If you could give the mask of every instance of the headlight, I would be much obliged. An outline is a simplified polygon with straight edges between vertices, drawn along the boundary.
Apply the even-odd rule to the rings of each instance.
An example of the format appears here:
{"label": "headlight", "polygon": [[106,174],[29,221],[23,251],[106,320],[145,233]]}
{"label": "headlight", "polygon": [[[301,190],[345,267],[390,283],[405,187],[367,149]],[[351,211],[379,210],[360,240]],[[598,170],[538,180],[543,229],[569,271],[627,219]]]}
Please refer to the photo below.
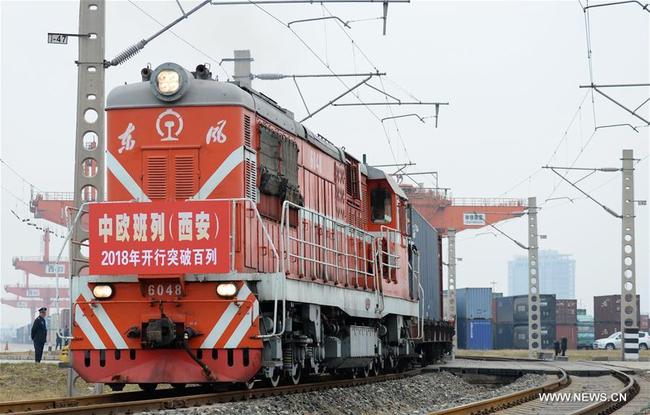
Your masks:
{"label": "headlight", "polygon": [[112,296],[113,292],[113,288],[109,285],[96,285],[93,289],[92,291],[95,298],[100,299],[104,299],[109,298]]}
{"label": "headlight", "polygon": [[190,80],[191,74],[178,64],[168,62],[160,65],[154,70],[149,80],[151,90],[156,98],[162,101],[171,102],[179,100],[187,91],[190,86]]}
{"label": "headlight", "polygon": [[237,291],[237,286],[233,283],[222,283],[218,285],[217,286],[216,291],[219,296],[224,297],[231,298],[229,297],[234,297]]}
{"label": "headlight", "polygon": [[156,78],[157,86],[159,92],[164,95],[171,95],[175,93],[179,90],[181,84],[180,75],[177,71],[173,70],[163,70],[158,73]]}

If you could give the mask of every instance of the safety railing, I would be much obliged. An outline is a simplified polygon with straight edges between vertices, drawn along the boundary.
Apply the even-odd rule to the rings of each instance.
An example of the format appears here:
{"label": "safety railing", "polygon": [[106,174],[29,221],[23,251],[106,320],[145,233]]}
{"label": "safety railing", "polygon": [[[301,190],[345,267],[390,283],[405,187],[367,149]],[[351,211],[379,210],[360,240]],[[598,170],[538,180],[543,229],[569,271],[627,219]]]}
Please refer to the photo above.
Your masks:
{"label": "safety railing", "polygon": [[[297,273],[303,277],[310,276],[314,279],[320,279],[326,282],[370,289],[377,290],[376,271],[375,261],[376,253],[375,239],[373,235],[367,232],[313,210],[285,201],[283,205],[281,223],[281,250],[284,254],[284,273],[290,272],[294,262]],[[293,229],[290,219],[290,214],[297,218],[297,226]],[[373,280],[373,287],[369,287],[368,279]]]}
{"label": "safety railing", "polygon": [[482,206],[505,207],[526,207],[526,202],[524,199],[508,198],[452,198],[452,206]]}
{"label": "safety railing", "polygon": [[395,282],[397,271],[400,269],[399,262],[400,257],[397,252],[397,245],[400,243],[402,236],[399,231],[385,225],[381,225],[381,235],[382,241],[380,245],[379,262],[380,274],[382,278]]}

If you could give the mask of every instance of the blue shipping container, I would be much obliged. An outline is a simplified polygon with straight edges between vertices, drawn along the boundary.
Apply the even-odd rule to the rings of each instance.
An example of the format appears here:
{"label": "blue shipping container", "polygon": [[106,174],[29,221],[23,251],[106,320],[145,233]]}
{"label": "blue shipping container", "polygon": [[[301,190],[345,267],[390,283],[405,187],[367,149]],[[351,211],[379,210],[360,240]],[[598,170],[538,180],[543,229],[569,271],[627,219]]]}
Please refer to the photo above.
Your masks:
{"label": "blue shipping container", "polygon": [[442,320],[442,283],[440,249],[440,241],[438,232],[413,208],[411,211],[411,226],[413,227],[414,241],[417,248],[419,256],[420,276],[421,284],[424,292],[424,296],[421,300],[423,304],[425,320],[437,321]]}
{"label": "blue shipping container", "polygon": [[461,288],[456,290],[457,314],[457,319],[492,319],[492,288]]}
{"label": "blue shipping container", "polygon": [[458,339],[458,346],[460,349],[481,350],[488,350],[493,348],[493,342],[492,321],[483,319],[468,320],[464,319],[460,319],[457,321],[458,327],[458,331],[457,335]]}

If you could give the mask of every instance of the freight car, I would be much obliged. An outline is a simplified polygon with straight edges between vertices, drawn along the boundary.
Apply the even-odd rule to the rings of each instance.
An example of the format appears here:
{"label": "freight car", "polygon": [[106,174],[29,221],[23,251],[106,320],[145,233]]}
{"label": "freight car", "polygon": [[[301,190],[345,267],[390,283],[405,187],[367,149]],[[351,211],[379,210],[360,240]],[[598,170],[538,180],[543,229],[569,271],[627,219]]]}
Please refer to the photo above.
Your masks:
{"label": "freight car", "polygon": [[[441,286],[421,280],[435,275],[420,272],[421,259],[436,253],[413,244],[407,196],[389,175],[364,163],[294,120],[293,114],[263,94],[237,83],[214,81],[208,68],[200,64],[193,73],[172,62],[141,70],[142,81],[112,89],[107,99],[106,198],[100,201],[91,189],[82,193],[86,199],[74,226],[89,226],[89,266],[87,274],[73,279],[74,310],[72,367],[87,381],[109,384],[116,391],[133,382],[148,390],[163,382],[178,386],[190,383],[242,382],[251,388],[254,381],[299,383],[303,375],[333,372],[367,376],[420,361],[433,361],[449,350],[453,327],[436,317],[425,323],[422,297],[440,295],[423,290],[429,285],[439,291]],[[90,158],[82,164],[86,175],[95,175],[98,167]],[[102,151],[89,140],[85,152]]]}

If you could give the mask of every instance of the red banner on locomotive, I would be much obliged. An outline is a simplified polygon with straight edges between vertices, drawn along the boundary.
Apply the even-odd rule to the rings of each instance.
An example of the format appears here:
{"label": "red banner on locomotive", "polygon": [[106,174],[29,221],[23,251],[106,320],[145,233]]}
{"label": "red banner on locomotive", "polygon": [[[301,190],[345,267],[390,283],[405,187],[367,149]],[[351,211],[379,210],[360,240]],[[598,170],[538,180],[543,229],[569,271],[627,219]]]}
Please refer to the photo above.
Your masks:
{"label": "red banner on locomotive", "polygon": [[89,261],[90,273],[94,275],[117,275],[138,274],[143,275],[197,273],[222,273],[230,271],[229,243],[230,239],[230,208],[227,202],[214,201],[160,202],[137,203],[129,202],[91,205],[89,210],[90,220],[90,256]]}

